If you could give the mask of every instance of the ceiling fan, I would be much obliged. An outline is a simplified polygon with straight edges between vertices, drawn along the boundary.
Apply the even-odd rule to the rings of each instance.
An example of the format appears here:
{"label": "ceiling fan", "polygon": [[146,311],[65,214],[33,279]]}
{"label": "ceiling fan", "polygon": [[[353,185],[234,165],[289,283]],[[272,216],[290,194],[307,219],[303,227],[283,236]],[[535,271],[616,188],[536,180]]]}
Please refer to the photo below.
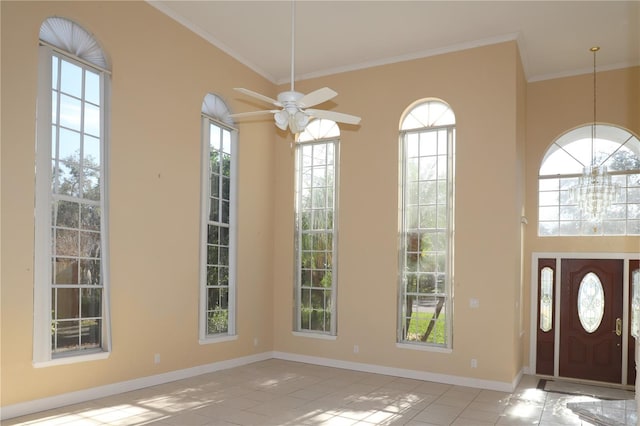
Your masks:
{"label": "ceiling fan", "polygon": [[353,115],[333,111],[309,108],[325,102],[337,96],[337,92],[327,87],[321,88],[306,94],[295,91],[294,82],[295,46],[294,42],[295,30],[295,0],[292,0],[291,15],[292,19],[291,30],[291,89],[278,94],[277,100],[245,88],[234,88],[238,91],[246,95],[273,105],[281,109],[264,110],[232,114],[231,117],[236,118],[272,113],[274,117],[276,126],[282,130],[289,128],[291,132],[295,134],[304,131],[311,118],[321,118],[343,123],[356,125],[360,123],[361,118]]}

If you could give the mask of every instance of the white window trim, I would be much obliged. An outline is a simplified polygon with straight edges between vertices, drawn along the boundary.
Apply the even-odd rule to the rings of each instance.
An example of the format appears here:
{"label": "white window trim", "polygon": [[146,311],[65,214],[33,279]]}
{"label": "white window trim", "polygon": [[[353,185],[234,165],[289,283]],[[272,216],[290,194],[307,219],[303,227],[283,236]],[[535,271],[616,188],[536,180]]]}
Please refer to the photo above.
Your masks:
{"label": "white window trim", "polygon": [[327,333],[308,330],[303,331],[293,331],[291,335],[298,337],[312,338],[322,340],[326,340],[333,341],[337,340],[337,335],[333,334],[327,334]]}
{"label": "white window trim", "polygon": [[[237,198],[238,192],[237,188],[238,172],[238,133],[236,129],[203,112],[201,122],[201,169],[200,242],[199,265],[199,285],[200,289],[199,312],[199,344],[208,344],[237,340],[236,325],[236,310],[237,254]],[[211,123],[229,130],[231,134],[230,202],[229,213],[229,277],[228,326],[227,333],[207,335],[207,276],[206,272],[207,256],[206,246],[207,242],[207,233],[209,210],[209,153],[210,127]]]}
{"label": "white window trim", "polygon": [[52,55],[54,51],[72,61],[77,60],[75,56],[42,44],[38,49],[38,87],[37,110],[36,139],[36,174],[34,232],[34,298],[33,365],[37,367],[45,367],[75,363],[107,358],[110,354],[112,345],[110,319],[110,282],[108,226],[109,207],[108,198],[109,130],[110,80],[104,71],[83,60],[82,66],[93,67],[101,75],[103,108],[101,108],[101,131],[103,138],[101,145],[101,243],[102,247],[101,260],[103,288],[103,328],[101,349],[81,351],[58,355],[54,359],[51,348],[51,284],[52,280],[51,265],[51,186],[51,113],[52,109],[51,94],[51,77]]}

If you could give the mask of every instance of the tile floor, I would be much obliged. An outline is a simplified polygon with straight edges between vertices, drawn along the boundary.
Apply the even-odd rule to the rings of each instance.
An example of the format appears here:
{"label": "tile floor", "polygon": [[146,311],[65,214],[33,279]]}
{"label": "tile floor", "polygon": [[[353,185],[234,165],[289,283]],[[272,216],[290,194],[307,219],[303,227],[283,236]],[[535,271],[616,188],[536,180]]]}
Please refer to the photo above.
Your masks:
{"label": "tile floor", "polygon": [[[592,397],[568,395],[537,389],[538,378],[526,375],[514,393],[509,393],[409,379],[272,359],[244,366],[112,396],[75,405],[4,421],[2,425],[74,426],[109,425],[177,425],[181,426],[226,425],[434,425],[591,425],[567,408],[567,403],[600,401]],[[632,421],[635,426],[635,404]]]}

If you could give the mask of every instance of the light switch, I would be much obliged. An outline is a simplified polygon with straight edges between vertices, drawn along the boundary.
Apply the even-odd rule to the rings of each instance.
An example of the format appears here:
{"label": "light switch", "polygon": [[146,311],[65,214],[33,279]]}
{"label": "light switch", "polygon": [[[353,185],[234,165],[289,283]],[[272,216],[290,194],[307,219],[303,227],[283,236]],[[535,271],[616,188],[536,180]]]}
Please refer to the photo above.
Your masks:
{"label": "light switch", "polygon": [[473,298],[471,298],[469,302],[470,309],[471,308],[479,308],[479,299]]}

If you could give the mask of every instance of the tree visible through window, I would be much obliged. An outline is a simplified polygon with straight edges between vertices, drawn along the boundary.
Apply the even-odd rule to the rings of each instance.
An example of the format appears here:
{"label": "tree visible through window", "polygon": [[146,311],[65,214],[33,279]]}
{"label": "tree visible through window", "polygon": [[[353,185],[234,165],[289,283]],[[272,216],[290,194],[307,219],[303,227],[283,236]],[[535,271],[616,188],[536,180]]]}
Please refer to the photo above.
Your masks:
{"label": "tree visible through window", "polygon": [[451,308],[450,293],[452,264],[453,170],[455,131],[455,116],[447,104],[435,99],[415,105],[405,116],[400,127],[402,177],[401,182],[401,266],[398,338],[399,342],[420,343],[450,348]]}
{"label": "tree visible through window", "polygon": [[296,302],[295,306],[296,330],[332,334],[336,334],[336,322],[335,317],[336,295],[336,215],[339,129],[335,122],[323,119],[318,119],[310,122],[303,133],[298,135],[296,150],[296,243]]}

